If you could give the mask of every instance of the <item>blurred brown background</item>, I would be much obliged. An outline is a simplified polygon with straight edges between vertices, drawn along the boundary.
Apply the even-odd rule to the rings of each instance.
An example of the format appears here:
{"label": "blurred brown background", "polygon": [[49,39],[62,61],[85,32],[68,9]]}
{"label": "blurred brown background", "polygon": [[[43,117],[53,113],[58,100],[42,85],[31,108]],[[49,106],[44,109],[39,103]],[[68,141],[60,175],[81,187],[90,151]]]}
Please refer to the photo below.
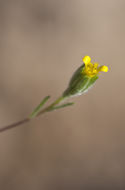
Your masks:
{"label": "blurred brown background", "polygon": [[20,0],[1,0],[0,3],[0,126],[6,125],[22,119],[29,114],[45,95],[52,95],[51,101],[58,97],[65,89],[72,74],[82,63],[82,57],[87,54],[91,56],[93,60],[109,66],[109,72],[101,75],[97,83],[89,92],[82,96],[73,99],[76,105],[40,117],[21,127],[0,134],[0,190],[73,190],[89,190],[93,189],[110,190],[125,190],[125,72],[125,63],[124,59],[125,51],[125,0]]}

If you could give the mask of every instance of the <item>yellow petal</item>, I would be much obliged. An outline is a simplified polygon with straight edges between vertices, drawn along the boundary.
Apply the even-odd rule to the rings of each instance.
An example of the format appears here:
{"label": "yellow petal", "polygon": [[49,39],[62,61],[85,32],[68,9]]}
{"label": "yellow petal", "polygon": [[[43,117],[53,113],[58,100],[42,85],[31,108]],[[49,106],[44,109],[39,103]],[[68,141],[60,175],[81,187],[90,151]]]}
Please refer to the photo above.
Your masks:
{"label": "yellow petal", "polygon": [[99,70],[97,71],[108,72],[108,67],[104,65],[105,66],[101,66],[97,69]]}
{"label": "yellow petal", "polygon": [[93,65],[95,69],[97,68],[99,64],[98,63],[94,63],[94,65]]}
{"label": "yellow petal", "polygon": [[86,65],[87,64],[91,62],[91,58],[89,56],[85,56],[83,59],[83,61]]}

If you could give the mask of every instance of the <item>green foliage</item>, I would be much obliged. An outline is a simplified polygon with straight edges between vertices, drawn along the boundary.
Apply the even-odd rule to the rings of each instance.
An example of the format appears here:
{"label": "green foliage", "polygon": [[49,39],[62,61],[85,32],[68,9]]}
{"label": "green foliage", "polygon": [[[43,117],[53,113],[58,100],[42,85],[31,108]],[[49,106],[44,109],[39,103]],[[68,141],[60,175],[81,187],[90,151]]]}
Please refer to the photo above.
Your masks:
{"label": "green foliage", "polygon": [[41,102],[34,110],[30,115],[30,118],[32,118],[36,117],[41,110],[41,109],[48,100],[50,97],[51,96],[46,96]]}
{"label": "green foliage", "polygon": [[66,107],[71,106],[75,103],[73,102],[68,102],[70,103],[66,103],[58,106],[53,107],[47,111],[51,111],[59,109]]}

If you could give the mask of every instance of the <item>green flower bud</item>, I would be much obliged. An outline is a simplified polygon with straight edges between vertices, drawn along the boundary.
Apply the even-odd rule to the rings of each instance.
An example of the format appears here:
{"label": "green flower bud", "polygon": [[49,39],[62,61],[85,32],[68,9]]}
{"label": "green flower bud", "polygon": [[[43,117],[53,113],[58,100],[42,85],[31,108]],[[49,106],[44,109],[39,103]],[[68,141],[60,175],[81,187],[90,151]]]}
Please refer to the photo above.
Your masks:
{"label": "green flower bud", "polygon": [[77,96],[82,94],[88,90],[94,83],[98,78],[98,76],[96,75],[93,77],[89,77],[87,74],[83,73],[84,68],[85,70],[85,65],[81,65],[83,66],[79,67],[73,75],[69,83],[68,88],[64,91],[63,96],[64,97]]}
{"label": "green flower bud", "polygon": [[90,87],[92,87],[94,83],[95,83],[98,78],[98,73],[101,71],[106,72],[108,71],[108,67],[106,66],[102,66],[98,67],[98,63],[91,64],[91,58],[89,56],[85,56],[83,59],[84,64],[78,68],[74,74],[73,75],[69,83],[68,88],[64,91],[63,96],[63,97],[67,97],[76,96],[80,95],[87,91]]}

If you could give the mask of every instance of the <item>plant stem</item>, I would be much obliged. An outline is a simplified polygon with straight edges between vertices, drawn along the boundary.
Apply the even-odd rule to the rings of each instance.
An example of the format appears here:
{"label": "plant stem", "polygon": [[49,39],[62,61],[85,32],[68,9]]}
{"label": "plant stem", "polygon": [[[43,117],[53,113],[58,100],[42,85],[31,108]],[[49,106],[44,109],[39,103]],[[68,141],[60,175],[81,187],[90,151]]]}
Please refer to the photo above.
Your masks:
{"label": "plant stem", "polygon": [[0,129],[0,133],[5,131],[16,127],[21,125],[30,121],[30,119],[28,118],[26,118],[22,120],[12,124],[5,126],[1,128]]}
{"label": "plant stem", "polygon": [[[22,120],[9,125],[5,126],[1,128],[0,129],[0,133],[5,131],[19,126],[28,122],[32,120],[33,118],[28,117]],[[65,98],[61,96],[61,98],[60,96],[57,100],[56,98],[56,101],[55,101],[51,104],[39,112],[38,115],[37,114],[34,118],[39,116],[47,112],[52,111],[54,111],[51,109],[55,107],[54,106],[58,104],[65,99]]]}

